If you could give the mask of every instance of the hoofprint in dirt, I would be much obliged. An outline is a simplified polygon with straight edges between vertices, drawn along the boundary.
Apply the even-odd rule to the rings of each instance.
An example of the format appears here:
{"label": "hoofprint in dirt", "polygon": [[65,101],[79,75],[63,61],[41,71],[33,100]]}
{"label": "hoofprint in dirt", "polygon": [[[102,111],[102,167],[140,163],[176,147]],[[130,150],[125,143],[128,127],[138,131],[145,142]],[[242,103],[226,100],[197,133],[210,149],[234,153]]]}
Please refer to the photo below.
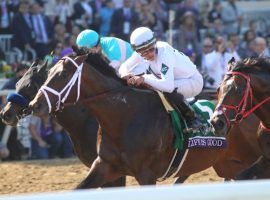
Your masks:
{"label": "hoofprint in dirt", "polygon": [[[0,194],[36,193],[37,192],[47,192],[63,190],[71,190],[86,176],[88,172],[88,168],[81,164],[79,160],[75,158],[71,159],[64,159],[42,160],[29,161],[11,162],[4,162],[0,163]],[[210,182],[220,182],[224,179],[218,177],[211,167],[209,169],[193,175],[189,177],[185,184],[197,183]],[[127,177],[127,186],[133,186],[138,185],[135,179],[131,177]],[[170,179],[165,181],[157,183],[162,185],[167,184],[172,184],[174,181],[174,179]]]}

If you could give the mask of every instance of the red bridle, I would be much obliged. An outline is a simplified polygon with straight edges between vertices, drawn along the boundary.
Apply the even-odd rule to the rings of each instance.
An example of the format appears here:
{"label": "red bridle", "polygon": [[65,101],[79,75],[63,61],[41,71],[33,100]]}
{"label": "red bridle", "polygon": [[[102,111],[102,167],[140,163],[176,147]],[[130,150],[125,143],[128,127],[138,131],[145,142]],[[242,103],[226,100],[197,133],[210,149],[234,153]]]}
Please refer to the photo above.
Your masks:
{"label": "red bridle", "polygon": [[[252,107],[253,97],[253,92],[250,83],[250,76],[240,72],[228,72],[227,75],[238,75],[242,77],[246,80],[246,86],[244,94],[239,103],[237,106],[222,104],[216,108],[218,111],[222,111],[222,112],[225,117],[227,124],[228,127],[230,127],[230,123],[233,122],[238,123],[243,119],[244,119],[265,103],[270,100],[270,97],[268,97]],[[230,120],[226,113],[226,111],[227,109],[232,110],[234,110],[236,114],[234,119]],[[261,128],[265,130],[270,131],[270,128],[265,127],[261,121],[260,128]],[[248,111],[247,108],[248,96],[250,99],[250,107],[251,107]]]}

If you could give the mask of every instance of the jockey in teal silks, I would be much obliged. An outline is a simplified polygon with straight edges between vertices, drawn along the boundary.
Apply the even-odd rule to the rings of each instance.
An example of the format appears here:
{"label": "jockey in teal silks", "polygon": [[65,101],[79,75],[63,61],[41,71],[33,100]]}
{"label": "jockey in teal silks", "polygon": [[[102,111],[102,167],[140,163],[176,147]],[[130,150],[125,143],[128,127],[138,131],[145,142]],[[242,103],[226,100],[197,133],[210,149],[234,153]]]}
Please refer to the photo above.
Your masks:
{"label": "jockey in teal silks", "polygon": [[125,61],[133,54],[133,50],[130,44],[130,43],[127,42],[121,39],[114,37],[100,37],[98,33],[93,30],[87,29],[83,31],[77,36],[76,43],[79,48],[96,48],[97,51],[101,51],[108,59],[110,62],[110,66],[112,67],[118,72],[120,65]]}

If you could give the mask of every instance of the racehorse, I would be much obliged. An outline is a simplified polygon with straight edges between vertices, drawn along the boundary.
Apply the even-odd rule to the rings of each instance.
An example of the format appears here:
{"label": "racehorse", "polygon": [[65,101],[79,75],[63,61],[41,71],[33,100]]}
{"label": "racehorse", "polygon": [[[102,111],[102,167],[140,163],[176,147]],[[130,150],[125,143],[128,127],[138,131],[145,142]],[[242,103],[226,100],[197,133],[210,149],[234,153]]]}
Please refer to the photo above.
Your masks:
{"label": "racehorse", "polygon": [[212,118],[212,123],[217,133],[222,134],[226,134],[234,124],[238,124],[243,119],[253,113],[259,118],[261,122],[258,131],[258,139],[262,152],[262,156],[252,165],[237,176],[237,179],[249,179],[270,178],[270,124],[269,120],[270,106],[270,89],[269,85],[270,71],[270,64],[269,59],[260,57],[261,58],[254,58],[246,59],[241,62],[236,62],[232,59],[229,63],[229,70],[219,88],[218,103],[214,114]]}
{"label": "racehorse", "polygon": [[[73,144],[74,149],[76,154],[83,164],[90,168],[97,155],[96,147],[98,124],[93,116],[80,104],[76,104],[65,108],[61,112],[53,113],[52,115],[57,121],[68,132]],[[7,105],[1,110],[0,115],[3,121],[4,122],[9,125],[16,126],[19,119],[29,114],[28,109],[28,103],[20,103],[23,102],[28,102],[32,100],[47,77],[47,62],[36,60],[31,66],[21,79],[17,82],[16,87],[16,93],[15,97],[20,98],[20,101],[16,102],[12,101],[7,103]],[[125,186],[125,178],[121,178],[113,183],[109,183],[104,185],[104,187],[115,186]]]}
{"label": "racehorse", "polygon": [[[174,152],[172,145],[173,139],[173,134],[170,119],[156,93],[151,90],[143,90],[127,86],[123,80],[118,78],[116,74],[100,54],[92,53],[74,57],[66,57],[60,60],[49,72],[48,79],[39,91],[35,98],[29,105],[35,114],[43,112],[54,112],[61,111],[63,107],[69,106],[77,102],[82,103],[93,112],[104,131],[99,135],[98,146],[98,156],[91,168],[88,176],[78,188],[91,188],[98,187],[105,182],[110,181],[121,176],[128,175],[134,176],[140,185],[149,184],[155,184],[157,179],[161,176],[167,168]],[[190,149],[188,154],[177,176],[186,176],[198,172],[211,166],[215,163],[218,157],[224,150],[218,149]],[[72,88],[77,84],[76,91]]]}

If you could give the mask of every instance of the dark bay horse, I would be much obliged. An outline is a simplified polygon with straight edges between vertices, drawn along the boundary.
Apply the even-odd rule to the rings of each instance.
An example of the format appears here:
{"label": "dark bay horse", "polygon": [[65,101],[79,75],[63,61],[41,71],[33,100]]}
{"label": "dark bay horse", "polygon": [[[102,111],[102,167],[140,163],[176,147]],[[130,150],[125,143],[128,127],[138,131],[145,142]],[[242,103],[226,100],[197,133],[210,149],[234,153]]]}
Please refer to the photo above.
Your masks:
{"label": "dark bay horse", "polygon": [[[61,112],[53,113],[51,114],[57,121],[68,132],[73,144],[76,154],[83,164],[90,168],[97,155],[96,144],[97,138],[98,124],[92,114],[87,111],[81,104],[77,104],[64,108]],[[27,101],[32,100],[47,77],[47,63],[42,61],[36,60],[29,69],[19,81],[16,85],[16,93],[18,94]],[[0,115],[3,121],[4,122],[9,125],[16,126],[19,119],[25,116],[25,112],[28,108],[27,105],[23,105],[16,103],[12,102],[8,102],[6,106],[1,110]],[[125,178],[121,178],[113,183],[109,183],[103,186],[105,187],[110,186],[125,186]]]}
{"label": "dark bay horse", "polygon": [[[65,106],[69,106],[77,101],[84,104],[92,111],[101,125],[104,131],[99,135],[98,146],[98,156],[91,168],[88,176],[78,188],[89,188],[98,187],[105,182],[113,180],[121,176],[128,175],[134,176],[140,185],[147,184],[155,184],[157,179],[163,175],[167,168],[174,152],[172,147],[173,135],[169,116],[164,109],[159,98],[156,93],[151,90],[144,90],[128,87],[123,80],[118,78],[112,68],[110,68],[100,54],[91,53],[88,55],[84,55],[73,58],[65,58],[59,61],[49,72],[47,80],[30,105],[34,113],[59,111]],[[220,154],[225,150],[209,149],[190,149],[184,162],[177,176],[186,176],[198,172],[211,166],[216,162]]]}
{"label": "dark bay horse", "polygon": [[270,75],[270,63],[268,58],[254,58],[252,59],[247,59],[242,62],[235,62],[232,59],[229,64],[230,68],[229,72],[226,75],[219,89],[218,106],[217,104],[216,110],[212,118],[212,123],[219,134],[226,134],[234,124],[238,123],[252,113],[254,113],[261,121],[258,131],[258,139],[262,152],[262,156],[255,163],[238,175],[237,179],[249,179],[270,178],[270,120],[269,122],[270,114],[270,87],[269,83]]}

